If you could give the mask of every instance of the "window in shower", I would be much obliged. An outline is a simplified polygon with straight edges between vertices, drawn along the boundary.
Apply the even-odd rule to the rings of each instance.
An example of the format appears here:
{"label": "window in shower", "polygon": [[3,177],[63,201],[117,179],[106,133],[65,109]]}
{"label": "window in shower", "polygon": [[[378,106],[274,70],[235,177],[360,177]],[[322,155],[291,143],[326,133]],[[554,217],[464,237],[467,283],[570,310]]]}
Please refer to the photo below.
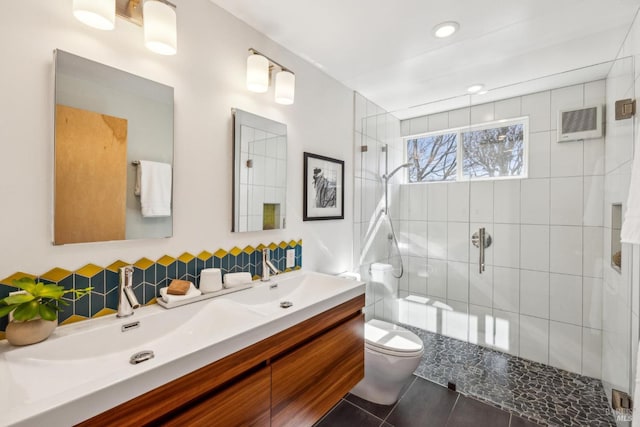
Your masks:
{"label": "window in shower", "polygon": [[416,165],[409,168],[409,183],[422,182],[451,181],[514,178],[522,178],[527,176],[527,159],[528,117],[515,119],[495,121],[478,125],[409,137],[405,139],[408,159],[417,159]]}
{"label": "window in shower", "polygon": [[456,180],[457,170],[457,153],[458,139],[459,133],[441,133],[431,134],[408,140],[407,145],[408,159],[418,158],[419,167],[414,166],[409,169],[409,182],[448,181],[452,181]]}
{"label": "window in shower", "polygon": [[485,127],[461,133],[462,139],[463,176],[467,179],[506,177],[520,177],[525,176],[525,122],[516,122],[512,124],[502,124],[497,127],[493,124]]}

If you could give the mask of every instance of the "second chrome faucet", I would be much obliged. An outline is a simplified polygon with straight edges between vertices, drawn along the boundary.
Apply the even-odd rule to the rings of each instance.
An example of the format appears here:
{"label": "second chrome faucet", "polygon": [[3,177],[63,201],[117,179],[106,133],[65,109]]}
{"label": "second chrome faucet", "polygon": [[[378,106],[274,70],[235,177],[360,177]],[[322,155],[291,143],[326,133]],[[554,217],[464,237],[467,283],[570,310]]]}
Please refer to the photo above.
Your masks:
{"label": "second chrome faucet", "polygon": [[273,264],[270,260],[270,249],[264,248],[262,251],[262,270],[261,281],[270,281],[270,273],[276,275],[280,272]]}

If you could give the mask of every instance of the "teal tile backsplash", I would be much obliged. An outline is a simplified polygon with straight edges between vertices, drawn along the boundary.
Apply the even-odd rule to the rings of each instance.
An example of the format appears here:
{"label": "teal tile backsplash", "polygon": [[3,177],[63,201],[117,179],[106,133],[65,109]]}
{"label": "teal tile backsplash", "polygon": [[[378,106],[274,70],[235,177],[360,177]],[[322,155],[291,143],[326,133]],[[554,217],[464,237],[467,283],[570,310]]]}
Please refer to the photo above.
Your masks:
{"label": "teal tile backsplash", "polygon": [[[0,281],[0,299],[17,289],[12,284],[12,280],[25,276],[35,277],[42,282],[60,284],[67,289],[93,287],[92,293],[77,299],[66,299],[70,303],[59,313],[58,320],[60,324],[70,323],[114,313],[117,309],[118,295],[118,269],[123,265],[134,265],[133,286],[137,299],[144,304],[152,304],[159,295],[159,289],[166,286],[174,279],[189,280],[199,287],[200,273],[204,268],[220,268],[223,275],[232,272],[249,272],[254,279],[259,278],[262,271],[261,260],[261,250],[267,247],[271,249],[271,261],[281,271],[300,269],[302,265],[302,240],[288,242],[272,243],[266,245],[260,244],[255,247],[248,246],[243,249],[235,247],[228,251],[221,249],[214,252],[202,251],[198,256],[186,252],[176,258],[166,255],[155,261],[146,258],[130,263],[119,260],[106,267],[88,264],[74,272],[58,267],[40,275],[18,272]],[[286,269],[286,252],[289,248],[295,250],[295,268]],[[0,339],[4,337],[7,321],[7,317],[0,319]]]}

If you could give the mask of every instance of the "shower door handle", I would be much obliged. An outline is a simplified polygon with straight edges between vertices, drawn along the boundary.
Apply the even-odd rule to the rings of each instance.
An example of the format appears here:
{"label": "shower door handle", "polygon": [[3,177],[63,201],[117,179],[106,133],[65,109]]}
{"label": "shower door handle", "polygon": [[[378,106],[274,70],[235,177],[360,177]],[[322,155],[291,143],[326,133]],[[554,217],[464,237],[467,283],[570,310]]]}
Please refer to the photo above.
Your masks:
{"label": "shower door handle", "polygon": [[492,241],[491,237],[486,231],[484,227],[482,227],[472,235],[471,241],[474,246],[479,248],[479,273],[482,274],[485,270],[485,249],[491,245]]}
{"label": "shower door handle", "polygon": [[480,274],[485,271],[485,244],[484,246],[485,240],[485,227],[484,229],[483,227],[479,229],[479,272]]}

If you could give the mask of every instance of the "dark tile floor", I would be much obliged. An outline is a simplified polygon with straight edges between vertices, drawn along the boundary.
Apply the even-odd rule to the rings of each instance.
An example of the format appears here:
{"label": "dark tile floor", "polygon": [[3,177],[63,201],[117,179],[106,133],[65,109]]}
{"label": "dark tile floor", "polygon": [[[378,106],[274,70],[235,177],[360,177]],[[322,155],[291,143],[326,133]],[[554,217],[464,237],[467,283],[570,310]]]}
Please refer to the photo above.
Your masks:
{"label": "dark tile floor", "polygon": [[398,402],[393,405],[379,405],[363,400],[352,394],[348,394],[316,424],[316,427],[436,427],[442,426],[455,427],[534,427],[538,425],[492,406],[448,389],[432,382],[418,377],[412,376],[405,387]]}

